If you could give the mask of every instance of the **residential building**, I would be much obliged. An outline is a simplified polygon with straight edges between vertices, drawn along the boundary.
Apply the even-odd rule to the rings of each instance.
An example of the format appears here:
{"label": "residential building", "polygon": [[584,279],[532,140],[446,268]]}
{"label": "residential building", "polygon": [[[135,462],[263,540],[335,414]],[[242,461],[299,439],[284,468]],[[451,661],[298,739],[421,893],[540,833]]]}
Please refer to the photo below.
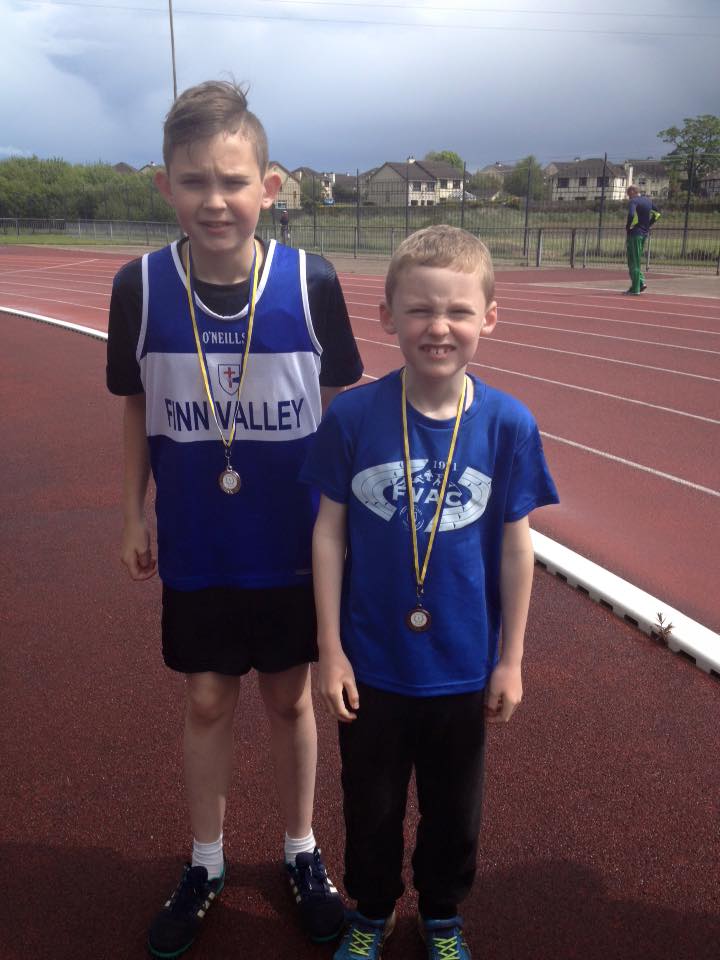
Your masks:
{"label": "residential building", "polygon": [[312,197],[312,185],[314,181],[315,197],[318,201],[333,200],[333,186],[335,179],[335,174],[331,173],[323,173],[306,166],[302,166],[293,170],[291,175],[302,185],[303,181],[311,183],[307,194]]}
{"label": "residential building", "polygon": [[418,161],[411,157],[403,162],[387,162],[370,175],[367,181],[367,201],[377,205],[396,206],[430,206],[450,200],[460,200],[464,188],[463,172],[450,164],[442,161]]}
{"label": "residential building", "polygon": [[700,190],[702,195],[708,198],[720,198],[720,168],[710,172],[700,180]]}
{"label": "residential building", "polygon": [[276,200],[275,205],[278,209],[300,209],[301,205],[301,188],[300,181],[286,168],[276,161],[270,161],[268,168],[268,173],[275,173],[280,176],[282,183],[280,191]]}
{"label": "residential building", "polygon": [[560,161],[549,164],[545,169],[546,178],[552,189],[552,200],[571,201],[586,201],[599,199],[603,192],[603,178],[604,180],[604,195],[607,200],[621,200],[625,198],[628,184],[627,172],[622,166],[607,162],[600,158],[592,158],[586,159],[577,158],[570,162]]}
{"label": "residential building", "polygon": [[636,160],[630,159],[624,162],[624,166],[627,176],[627,186],[634,185],[644,194],[652,198],[667,198],[670,184],[669,172],[662,161],[650,158],[643,160]]}
{"label": "residential building", "polygon": [[500,161],[496,161],[496,162],[478,170],[477,175],[489,176],[494,178],[502,184],[506,176],[514,170],[514,165],[504,163]]}

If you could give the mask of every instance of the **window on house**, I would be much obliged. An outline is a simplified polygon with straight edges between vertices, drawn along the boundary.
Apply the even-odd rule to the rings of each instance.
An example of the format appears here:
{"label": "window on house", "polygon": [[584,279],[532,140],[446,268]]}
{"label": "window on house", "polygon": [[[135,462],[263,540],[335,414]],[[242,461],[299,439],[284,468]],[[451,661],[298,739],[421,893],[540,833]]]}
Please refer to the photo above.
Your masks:
{"label": "window on house", "polygon": [[587,177],[583,177],[579,178],[579,187],[586,187],[587,185]]}
{"label": "window on house", "polygon": [[609,177],[598,177],[596,182],[596,186],[600,188],[609,186]]}
{"label": "window on house", "polygon": [[421,189],[421,183],[419,182],[413,182],[412,185],[412,190],[416,191],[420,191]]}
{"label": "window on house", "polygon": [[449,181],[447,180],[444,180],[440,181],[440,187],[443,189],[448,189],[449,187]]}
{"label": "window on house", "polygon": [[433,183],[429,183],[425,185],[428,192],[434,192],[435,190],[435,184]]}
{"label": "window on house", "polygon": [[569,186],[569,178],[558,178],[557,185],[559,189],[567,189]]}
{"label": "window on house", "polygon": [[453,180],[453,189],[460,189],[461,187],[461,181],[459,180]]}

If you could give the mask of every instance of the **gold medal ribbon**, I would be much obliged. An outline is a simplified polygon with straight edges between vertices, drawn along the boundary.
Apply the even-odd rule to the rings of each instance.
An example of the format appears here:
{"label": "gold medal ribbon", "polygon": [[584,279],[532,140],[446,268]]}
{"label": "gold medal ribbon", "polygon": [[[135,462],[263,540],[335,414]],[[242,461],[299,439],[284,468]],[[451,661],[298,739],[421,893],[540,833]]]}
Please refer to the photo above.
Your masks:
{"label": "gold medal ribbon", "polygon": [[421,571],[420,566],[414,507],[414,494],[411,471],[408,427],[407,420],[406,371],[404,367],[401,374],[402,389],[402,417],[404,452],[404,462],[409,510],[409,521],[411,532],[415,575],[416,579],[418,602],[422,594],[429,561],[443,506],[445,494],[466,397],[467,377],[463,376],[463,384],[458,403],[452,437],[444,471],[438,502],[432,522],[430,536]]}
{"label": "gold medal ribbon", "polygon": [[235,409],[233,413],[232,424],[227,440],[218,418],[207,369],[207,365],[200,340],[196,319],[190,277],[190,242],[188,241],[185,267],[186,273],[186,290],[200,368],[207,398],[228,459],[234,439],[236,428],[236,416],[242,388],[247,368],[253,325],[259,273],[259,259],[257,253],[257,247],[253,239],[254,249],[251,290],[248,305],[248,327],[245,347],[242,360],[241,371],[236,396]]}

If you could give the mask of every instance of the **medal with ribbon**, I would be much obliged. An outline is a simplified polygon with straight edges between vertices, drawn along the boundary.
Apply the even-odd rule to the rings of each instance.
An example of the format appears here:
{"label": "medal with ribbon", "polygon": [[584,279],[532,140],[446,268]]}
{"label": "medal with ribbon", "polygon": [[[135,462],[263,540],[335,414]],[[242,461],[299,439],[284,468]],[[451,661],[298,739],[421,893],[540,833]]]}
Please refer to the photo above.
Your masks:
{"label": "medal with ribbon", "polygon": [[454,426],[435,512],[431,524],[429,539],[422,566],[420,566],[415,508],[414,492],[412,480],[407,411],[406,369],[404,368],[401,375],[402,389],[402,415],[404,464],[408,504],[408,517],[411,534],[416,590],[416,605],[405,617],[406,626],[414,632],[423,632],[430,628],[432,620],[430,612],[424,607],[423,600],[424,584],[427,574],[428,566],[444,503],[447,485],[466,397],[467,378],[463,376],[463,384],[458,403]]}
{"label": "medal with ribbon", "polygon": [[219,421],[210,381],[207,363],[202,347],[196,319],[191,279],[190,243],[188,239],[185,268],[186,274],[186,288],[191,319],[201,373],[205,390],[217,429],[224,448],[226,467],[218,476],[218,483],[222,491],[229,495],[238,493],[241,487],[241,476],[231,465],[231,452],[236,432],[236,417],[245,375],[247,370],[253,326],[259,271],[259,262],[256,243],[253,239],[253,258],[251,270],[251,279],[248,303],[248,323],[246,340],[235,399],[235,405],[227,438]]}

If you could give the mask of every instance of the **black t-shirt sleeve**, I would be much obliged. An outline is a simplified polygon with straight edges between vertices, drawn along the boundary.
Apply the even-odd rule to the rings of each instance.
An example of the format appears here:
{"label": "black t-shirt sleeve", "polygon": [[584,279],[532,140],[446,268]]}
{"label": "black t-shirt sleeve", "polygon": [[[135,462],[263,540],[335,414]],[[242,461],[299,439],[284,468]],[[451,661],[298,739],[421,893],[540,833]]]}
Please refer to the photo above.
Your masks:
{"label": "black t-shirt sleeve", "polygon": [[357,382],[363,372],[363,365],[355,341],[341,287],[333,266],[320,255],[308,253],[306,262],[307,272],[308,298],[314,332],[322,348],[320,384],[325,387],[343,387]]}
{"label": "black t-shirt sleeve", "polygon": [[142,322],[142,268],[140,259],[136,259],[123,266],[114,278],[110,303],[107,352],[106,380],[108,389],[114,394],[122,396],[136,395],[143,392],[140,370],[136,357],[137,348]]}

